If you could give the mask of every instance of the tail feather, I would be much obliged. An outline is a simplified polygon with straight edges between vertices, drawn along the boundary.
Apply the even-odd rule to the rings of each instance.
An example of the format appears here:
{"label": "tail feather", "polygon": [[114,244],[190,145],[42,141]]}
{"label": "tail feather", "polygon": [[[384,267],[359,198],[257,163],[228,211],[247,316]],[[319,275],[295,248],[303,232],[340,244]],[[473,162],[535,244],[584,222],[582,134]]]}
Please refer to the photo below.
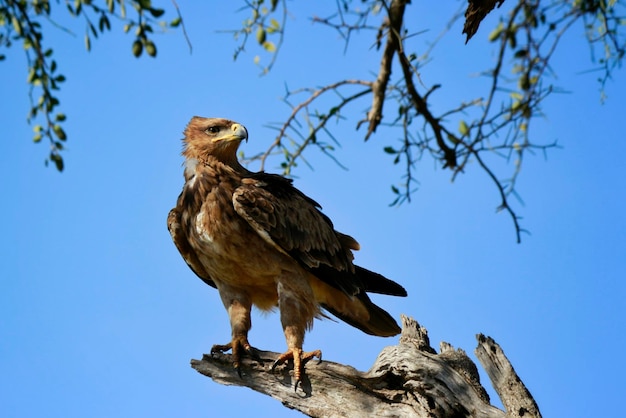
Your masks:
{"label": "tail feather", "polygon": [[363,289],[367,292],[396,296],[407,296],[406,290],[399,284],[387,278],[380,274],[371,271],[359,266],[355,266],[355,272],[363,285]]}
{"label": "tail feather", "polygon": [[353,272],[344,271],[335,269],[327,265],[323,264],[317,267],[308,269],[311,273],[324,282],[350,295],[356,295],[363,291],[394,296],[407,296],[406,290],[399,284],[379,274],[356,265]]}
{"label": "tail feather", "polygon": [[364,292],[355,297],[353,303],[360,304],[367,310],[368,318],[360,318],[351,314],[354,312],[342,312],[328,304],[322,304],[322,307],[338,318],[352,326],[368,334],[378,336],[387,337],[396,335],[400,333],[401,329],[395,320],[391,316],[391,315],[381,308],[373,303]]}
{"label": "tail feather", "polygon": [[391,315],[371,301],[366,292],[398,296],[407,296],[406,290],[399,284],[379,274],[358,266],[351,272],[337,270],[325,265],[308,270],[312,273],[310,283],[317,301],[324,309],[343,321],[368,334],[378,336],[393,336],[400,333],[401,329]]}
{"label": "tail feather", "polygon": [[329,285],[325,282],[313,276],[312,275],[310,282],[316,301],[327,311],[343,321],[357,328],[370,335],[383,336],[393,336],[399,334],[401,329],[391,315],[381,308],[372,302],[363,289],[353,296],[341,290]]}

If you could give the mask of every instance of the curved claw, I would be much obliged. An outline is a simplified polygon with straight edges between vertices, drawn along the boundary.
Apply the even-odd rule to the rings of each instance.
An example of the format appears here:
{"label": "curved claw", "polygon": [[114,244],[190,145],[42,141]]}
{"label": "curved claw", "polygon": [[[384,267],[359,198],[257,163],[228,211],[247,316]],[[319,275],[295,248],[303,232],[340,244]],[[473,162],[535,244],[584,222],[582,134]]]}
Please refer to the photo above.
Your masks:
{"label": "curved claw", "polygon": [[223,353],[232,349],[232,341],[231,343],[225,344],[222,345],[218,344],[213,345],[210,351],[211,356],[212,355],[216,353]]}
{"label": "curved claw", "polygon": [[273,372],[274,372],[277,366],[283,364],[284,362],[284,360],[281,360],[280,356],[278,359],[274,361],[272,365],[270,370]]}
{"label": "curved claw", "polygon": [[264,363],[264,362],[259,353],[259,350],[251,346],[246,347],[248,348],[244,347],[244,349],[249,356],[254,360],[260,363]]}
{"label": "curved claw", "polygon": [[315,357],[319,358],[318,365],[322,360],[322,354],[320,350],[316,350],[309,352],[303,353],[301,348],[292,348],[278,357],[272,365],[271,370],[273,373],[277,366],[282,364],[291,359],[294,363],[294,377],[295,383],[294,390],[297,391],[298,386],[302,381],[302,376],[304,373],[304,365],[310,360]]}
{"label": "curved claw", "polygon": [[241,365],[241,355],[243,351],[254,360],[262,363],[263,361],[258,353],[258,350],[251,346],[245,337],[235,337],[230,343],[224,344],[216,344],[212,346],[210,353],[212,356],[216,353],[222,353],[231,350],[232,362],[234,368],[240,378],[242,378]]}

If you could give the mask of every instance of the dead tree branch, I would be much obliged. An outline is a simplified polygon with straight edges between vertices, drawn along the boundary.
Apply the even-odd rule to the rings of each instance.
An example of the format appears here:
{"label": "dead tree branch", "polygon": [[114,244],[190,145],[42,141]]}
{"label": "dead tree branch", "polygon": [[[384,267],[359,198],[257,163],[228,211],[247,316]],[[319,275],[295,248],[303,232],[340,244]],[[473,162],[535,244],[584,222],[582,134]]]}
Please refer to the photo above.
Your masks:
{"label": "dead tree branch", "polygon": [[479,334],[477,337],[479,344],[475,351],[476,355],[486,371],[503,404],[509,415],[518,417],[525,416],[540,417],[539,408],[530,393],[517,374],[501,348],[492,338]]}
{"label": "dead tree branch", "polygon": [[481,384],[476,366],[461,349],[454,350],[451,345],[442,342],[439,355],[430,345],[426,329],[410,318],[402,316],[403,330],[398,345],[385,347],[369,371],[361,372],[349,366],[326,361],[317,364],[313,362],[307,364],[306,375],[298,392],[294,391],[292,371],[288,366],[273,373],[268,369],[279,354],[271,352],[260,352],[263,363],[245,358],[242,368],[243,374],[240,378],[232,365],[230,356],[225,354],[205,355],[202,360],[191,360],[192,367],[220,384],[244,386],[277,399],[287,407],[298,410],[311,417],[361,417],[365,416],[388,417],[473,417],[500,418],[518,416],[523,412],[524,417],[541,417],[535,401],[514,371],[510,363],[498,345],[490,337],[478,336],[479,345],[476,354],[489,375],[507,412],[490,405],[489,396]]}
{"label": "dead tree branch", "polygon": [[394,53],[399,49],[400,41],[400,35],[402,28],[405,8],[407,1],[403,0],[394,0],[389,7],[388,14],[388,18],[383,21],[380,30],[380,34],[387,30],[387,39],[381,60],[379,72],[372,89],[373,96],[372,105],[367,117],[369,124],[368,130],[365,136],[366,142],[374,131],[375,132],[383,117],[382,111],[386,96],[388,83],[390,78],[393,58]]}

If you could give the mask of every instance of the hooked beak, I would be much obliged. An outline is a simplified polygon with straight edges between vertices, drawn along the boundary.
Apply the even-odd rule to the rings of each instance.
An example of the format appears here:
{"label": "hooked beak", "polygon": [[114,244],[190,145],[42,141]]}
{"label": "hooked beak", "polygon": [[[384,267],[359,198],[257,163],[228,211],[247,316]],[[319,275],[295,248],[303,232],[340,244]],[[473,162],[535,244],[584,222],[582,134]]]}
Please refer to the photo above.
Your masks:
{"label": "hooked beak", "polygon": [[246,129],[243,125],[236,123],[235,123],[231,126],[233,139],[244,140],[247,142],[248,138],[248,134]]}

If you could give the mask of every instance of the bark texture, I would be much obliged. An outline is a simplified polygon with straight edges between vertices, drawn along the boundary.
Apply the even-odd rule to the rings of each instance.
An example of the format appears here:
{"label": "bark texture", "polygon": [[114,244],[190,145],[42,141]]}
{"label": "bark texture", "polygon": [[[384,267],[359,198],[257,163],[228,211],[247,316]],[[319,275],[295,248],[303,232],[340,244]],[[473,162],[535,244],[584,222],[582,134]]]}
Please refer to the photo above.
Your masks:
{"label": "bark texture", "polygon": [[203,360],[191,360],[192,367],[220,384],[244,386],[277,399],[287,407],[298,410],[311,417],[485,417],[489,418],[520,417],[541,417],[536,403],[515,372],[502,350],[494,340],[481,334],[477,336],[479,344],[475,352],[490,378],[507,411],[503,411],[490,404],[489,396],[480,381],[477,367],[461,348],[456,350],[448,343],[441,343],[439,355],[430,345],[426,329],[410,318],[402,316],[403,328],[399,344],[384,348],[369,371],[361,372],[349,366],[326,361],[321,362],[311,361],[306,366],[306,373],[296,391],[290,367],[279,366],[272,373],[271,366],[280,353],[261,351],[259,355],[262,361],[245,358],[241,367],[242,376],[233,368],[230,356],[224,354],[204,355]]}

